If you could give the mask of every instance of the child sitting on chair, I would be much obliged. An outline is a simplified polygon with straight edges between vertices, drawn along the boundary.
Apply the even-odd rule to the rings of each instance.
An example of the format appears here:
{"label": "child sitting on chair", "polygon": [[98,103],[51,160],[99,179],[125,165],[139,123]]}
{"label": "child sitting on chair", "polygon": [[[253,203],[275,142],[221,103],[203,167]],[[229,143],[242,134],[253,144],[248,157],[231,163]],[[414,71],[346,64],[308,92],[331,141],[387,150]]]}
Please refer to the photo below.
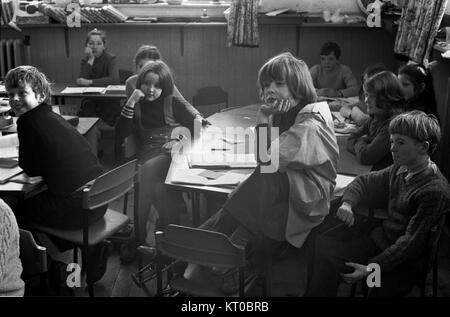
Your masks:
{"label": "child sitting on chair", "polygon": [[314,86],[318,96],[331,97],[350,97],[358,95],[358,83],[351,70],[348,66],[339,63],[339,59],[341,54],[341,50],[337,43],[331,42],[326,42],[322,47],[320,54],[320,63],[311,67],[310,71]]}
{"label": "child sitting on chair", "polygon": [[231,241],[237,244],[246,246],[254,237],[262,237],[273,246],[285,241],[297,249],[302,246],[311,229],[319,225],[327,214],[335,184],[338,155],[338,145],[334,134],[333,121],[327,102],[316,103],[316,93],[306,64],[289,53],[284,53],[274,57],[264,64],[258,73],[258,85],[261,98],[264,103],[259,109],[257,130],[279,127],[279,137],[273,140],[270,146],[271,156],[279,155],[279,166],[274,172],[265,172],[261,165],[233,193],[220,211],[204,223],[201,228],[224,233],[231,236]]}
{"label": "child sitting on chair", "polygon": [[378,170],[386,167],[392,164],[392,159],[389,149],[389,137],[388,128],[390,120],[396,115],[400,113],[404,106],[404,100],[400,85],[395,75],[387,70],[370,77],[363,86],[367,111],[371,118],[348,137],[347,144],[348,151],[355,154],[359,162],[364,165],[373,165],[372,170]]}
{"label": "child sitting on chair", "polygon": [[[105,87],[109,85],[115,85],[119,83],[119,74],[116,61],[116,57],[106,51],[107,44],[106,33],[101,30],[94,29],[88,33],[86,38],[84,52],[86,56],[81,61],[81,68],[79,76],[75,82],[81,86],[94,86]],[[114,125],[120,113],[120,102],[109,98],[85,98],[82,102],[79,116],[86,117],[99,117],[110,126]]]}
{"label": "child sitting on chair", "polygon": [[[41,176],[47,187],[45,191],[24,200],[15,208],[13,208],[20,224],[34,223],[59,229],[81,229],[84,225],[84,211],[82,207],[81,195],[74,195],[75,191],[89,181],[101,175],[103,170],[97,158],[92,152],[86,139],[69,123],[62,117],[54,112],[49,104],[50,98],[50,88],[46,76],[33,66],[20,66],[8,71],[5,80],[5,87],[9,97],[9,102],[14,112],[18,116],[17,125],[19,144],[19,165],[28,176]],[[88,220],[90,224],[103,217],[107,206],[103,206],[89,212]],[[102,245],[90,248],[93,256],[100,256],[99,249]],[[98,280],[100,274],[93,274],[91,280]]]}
{"label": "child sitting on chair", "polygon": [[143,163],[141,188],[142,188],[139,223],[135,224],[139,227],[140,233],[145,233],[147,218],[152,204],[156,207],[159,217],[158,229],[170,223],[178,224],[181,212],[186,208],[181,192],[164,184],[167,173],[171,163],[171,148],[181,140],[171,140],[172,129],[182,126],[192,129],[195,119],[204,119],[197,111],[192,111],[190,104],[181,100],[174,95],[174,80],[170,69],[162,60],[154,60],[146,63],[140,71],[136,83],[136,88],[131,95],[122,111],[116,127],[116,132],[119,143],[132,134],[136,136],[140,152],[139,156]]}
{"label": "child sitting on chair", "polygon": [[347,188],[342,199],[343,203],[337,212],[337,217],[348,226],[352,226],[355,220],[354,207],[361,203],[371,207],[387,207],[388,213],[387,219],[370,233],[356,240],[343,242],[334,238],[323,236],[316,241],[316,255],[314,261],[314,271],[306,296],[336,296],[340,275],[347,283],[354,283],[367,277],[369,273],[366,266],[372,263],[379,265],[381,286],[372,288],[368,296],[406,296],[424,273],[428,260],[425,256],[427,250],[434,241],[429,241],[428,237],[433,228],[441,226],[444,220],[442,214],[450,209],[450,185],[430,158],[440,139],[440,130],[438,122],[434,116],[418,111],[413,111],[398,116],[391,121],[389,128],[392,156],[395,163],[386,169],[357,177]]}

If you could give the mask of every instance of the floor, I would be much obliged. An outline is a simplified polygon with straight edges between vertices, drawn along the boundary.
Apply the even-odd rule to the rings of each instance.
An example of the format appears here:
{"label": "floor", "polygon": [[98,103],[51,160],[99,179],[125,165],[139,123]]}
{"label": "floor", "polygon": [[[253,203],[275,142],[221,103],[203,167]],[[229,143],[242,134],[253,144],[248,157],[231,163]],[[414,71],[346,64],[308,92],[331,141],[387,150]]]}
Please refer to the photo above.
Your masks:
{"label": "floor", "polygon": [[[118,248],[111,248],[108,263],[107,271],[103,278],[94,285],[95,296],[108,297],[138,297],[153,296],[155,292],[155,280],[147,282],[145,288],[141,288],[133,281],[132,274],[137,273],[137,261],[127,264],[121,263]],[[286,250],[275,262],[271,271],[270,296],[283,296],[287,297],[296,296],[301,296],[305,290],[306,278],[305,252],[302,251],[293,253],[292,250]],[[443,235],[439,263],[439,283],[438,296],[443,297],[450,297],[450,230],[447,229]],[[112,148],[113,140],[110,134],[106,133],[102,139],[103,155],[101,160],[106,169],[114,167],[114,154],[106,150]],[[49,251],[51,255],[67,263],[71,262],[72,256],[70,251],[63,254],[58,254],[50,246]],[[341,284],[338,294],[339,297],[347,297],[350,293],[350,285]],[[81,297],[88,295],[83,285],[78,288],[74,288],[74,295]],[[123,201],[119,200],[110,204],[110,208],[120,211],[122,211]],[[182,223],[188,225],[191,221],[191,212],[188,206],[188,213],[182,216]],[[249,294],[256,296],[261,294],[260,289],[252,289]],[[133,200],[131,197],[128,201],[128,210],[131,211],[133,206]],[[419,290],[415,289],[409,296],[419,296]],[[431,291],[430,285],[426,288]],[[358,292],[356,296],[362,296]]]}

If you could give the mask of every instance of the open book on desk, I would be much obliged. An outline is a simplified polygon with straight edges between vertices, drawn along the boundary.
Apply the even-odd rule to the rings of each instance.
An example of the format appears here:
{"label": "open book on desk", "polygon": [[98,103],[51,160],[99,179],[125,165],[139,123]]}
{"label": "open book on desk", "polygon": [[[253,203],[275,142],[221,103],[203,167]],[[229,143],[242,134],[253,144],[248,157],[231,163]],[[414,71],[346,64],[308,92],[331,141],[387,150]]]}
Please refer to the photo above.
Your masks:
{"label": "open book on desk", "polygon": [[214,153],[210,154],[206,153],[192,153],[189,159],[189,166],[192,168],[199,168],[222,169],[237,169],[241,168],[248,169],[257,168],[257,163],[254,154],[243,154],[221,153]]}
{"label": "open book on desk", "polygon": [[218,172],[210,171],[203,169],[175,169],[172,175],[171,182],[175,184],[184,184],[200,186],[224,186],[222,187],[236,186],[246,179],[247,175],[246,174],[242,174],[230,172]]}
{"label": "open book on desk", "polygon": [[105,87],[66,87],[65,89],[61,91],[61,94],[104,94],[105,90]]}

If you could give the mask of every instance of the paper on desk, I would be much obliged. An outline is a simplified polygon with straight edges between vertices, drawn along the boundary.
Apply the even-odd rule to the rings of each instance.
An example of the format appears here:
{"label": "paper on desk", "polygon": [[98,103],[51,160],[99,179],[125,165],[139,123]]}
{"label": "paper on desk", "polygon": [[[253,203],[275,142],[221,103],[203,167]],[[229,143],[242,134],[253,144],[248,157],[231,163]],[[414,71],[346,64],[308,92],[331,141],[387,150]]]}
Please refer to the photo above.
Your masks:
{"label": "paper on desk", "polygon": [[105,91],[105,87],[66,87],[65,89],[60,92],[63,94],[75,94],[92,93],[103,94]]}
{"label": "paper on desk", "polygon": [[8,134],[10,135],[2,136],[0,138],[0,157],[3,158],[11,158],[18,157],[18,152],[19,142],[17,134]]}
{"label": "paper on desk", "polygon": [[232,172],[223,173],[223,175],[215,179],[209,179],[206,177],[199,175],[205,172],[205,169],[176,169],[173,173],[171,181],[172,183],[181,184],[186,184],[204,186],[236,186],[246,178],[245,174],[234,173]]}

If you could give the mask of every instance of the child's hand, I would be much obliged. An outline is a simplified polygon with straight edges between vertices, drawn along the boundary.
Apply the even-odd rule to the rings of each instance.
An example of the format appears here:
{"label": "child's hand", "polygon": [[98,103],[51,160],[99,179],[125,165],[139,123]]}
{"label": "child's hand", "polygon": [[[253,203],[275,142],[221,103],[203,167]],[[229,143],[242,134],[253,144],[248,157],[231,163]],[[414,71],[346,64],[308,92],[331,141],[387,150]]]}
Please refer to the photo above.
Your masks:
{"label": "child's hand", "polygon": [[337,211],[336,215],[338,219],[345,223],[348,227],[352,226],[354,223],[354,216],[351,205],[350,205],[346,202],[344,202],[339,208]]}
{"label": "child's hand", "polygon": [[166,153],[170,153],[172,151],[172,147],[173,148],[179,144],[181,145],[181,142],[178,140],[172,140],[168,142],[164,144],[163,143],[162,150]]}
{"label": "child's hand", "polygon": [[88,46],[86,46],[84,52],[88,58],[88,61],[94,60],[95,58],[94,53],[93,55],[92,49]]}
{"label": "child's hand", "polygon": [[349,118],[350,117],[352,113],[352,109],[348,106],[342,106],[339,111],[341,115],[345,118]]}
{"label": "child's hand", "polygon": [[369,273],[366,266],[361,264],[349,262],[348,262],[344,264],[351,267],[354,268],[354,272],[346,274],[342,273],[340,274],[346,283],[352,284],[366,277]]}
{"label": "child's hand", "polygon": [[82,78],[78,78],[76,81],[77,84],[81,86],[91,86],[93,83],[93,81],[89,79]]}
{"label": "child's hand", "polygon": [[281,100],[276,100],[271,103],[267,102],[261,106],[260,110],[265,114],[267,115],[276,114],[281,114],[286,112],[291,109],[291,104],[289,100],[287,99],[283,99]]}
{"label": "child's hand", "polygon": [[134,105],[136,103],[145,96],[143,92],[139,89],[135,89],[129,99],[127,103],[132,103]]}

